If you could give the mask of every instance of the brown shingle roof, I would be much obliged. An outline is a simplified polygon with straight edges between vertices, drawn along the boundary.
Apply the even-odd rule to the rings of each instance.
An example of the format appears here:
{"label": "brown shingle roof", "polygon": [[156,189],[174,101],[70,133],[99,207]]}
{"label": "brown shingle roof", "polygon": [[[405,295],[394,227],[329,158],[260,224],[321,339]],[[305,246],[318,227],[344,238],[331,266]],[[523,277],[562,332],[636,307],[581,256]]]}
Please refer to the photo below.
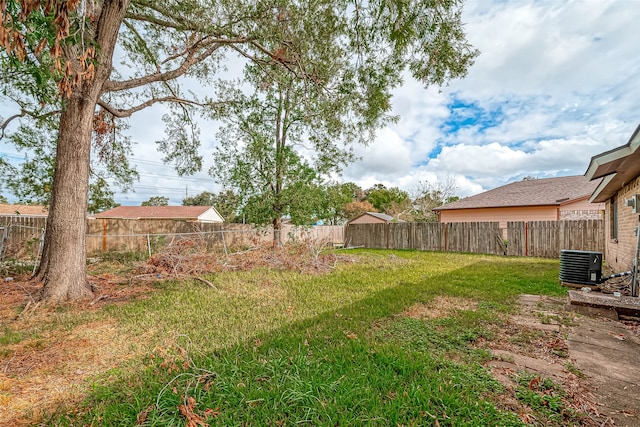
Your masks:
{"label": "brown shingle roof", "polygon": [[442,210],[467,209],[498,207],[558,205],[585,197],[590,196],[598,185],[600,180],[590,182],[582,175],[555,178],[535,179],[514,182],[491,190],[444,205],[434,210]]}
{"label": "brown shingle roof", "polygon": [[196,219],[211,208],[211,206],[119,206],[112,209],[95,215],[94,218],[110,218],[133,219],[138,219],[142,218],[149,219]]}
{"label": "brown shingle roof", "polygon": [[46,206],[32,205],[20,205],[0,204],[0,215],[18,215],[41,216],[47,216],[48,212]]}

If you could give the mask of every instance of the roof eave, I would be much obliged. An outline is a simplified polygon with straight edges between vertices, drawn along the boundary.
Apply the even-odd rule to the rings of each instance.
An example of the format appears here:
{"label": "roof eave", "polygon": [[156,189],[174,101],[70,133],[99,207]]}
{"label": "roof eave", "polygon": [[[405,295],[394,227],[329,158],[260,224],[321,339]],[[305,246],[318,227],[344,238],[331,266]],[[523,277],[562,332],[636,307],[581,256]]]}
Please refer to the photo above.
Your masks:
{"label": "roof eave", "polygon": [[592,157],[589,165],[584,175],[587,179],[592,180],[609,175],[617,168],[624,159],[635,152],[640,145],[640,124],[634,132],[627,144]]}
{"label": "roof eave", "polygon": [[582,201],[587,200],[591,203],[591,199],[589,199],[593,196],[591,194],[587,194],[587,195],[563,201],[559,203],[560,206],[564,206],[570,204]]}
{"label": "roof eave", "polygon": [[640,124],[627,143],[620,147],[592,157],[589,167],[585,173],[585,177],[590,180],[603,177],[604,178],[591,195],[590,202],[604,202],[616,194],[626,183],[640,172],[639,163],[635,162],[640,156]]}
{"label": "roof eave", "polygon": [[614,195],[616,191],[612,188],[609,184],[614,178],[616,174],[612,174],[603,178],[601,182],[598,186],[594,191],[589,200],[592,203],[599,203],[607,201],[610,197]]}
{"label": "roof eave", "polygon": [[432,210],[440,212],[443,211],[463,210],[490,209],[518,208],[539,207],[556,207],[562,204],[572,202],[578,199],[573,199],[570,201],[565,201],[562,203],[558,202],[552,203],[528,204],[524,205],[519,205],[515,204],[509,205],[478,206],[467,207],[445,208],[435,208]]}

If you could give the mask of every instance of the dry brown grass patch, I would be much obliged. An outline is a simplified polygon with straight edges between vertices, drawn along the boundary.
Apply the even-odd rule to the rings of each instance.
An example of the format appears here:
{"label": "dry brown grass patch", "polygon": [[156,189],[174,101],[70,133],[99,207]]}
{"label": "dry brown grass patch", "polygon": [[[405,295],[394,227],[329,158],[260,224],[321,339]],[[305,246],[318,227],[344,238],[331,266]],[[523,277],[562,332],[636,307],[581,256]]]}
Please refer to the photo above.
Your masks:
{"label": "dry brown grass patch", "polygon": [[428,319],[443,318],[451,316],[460,311],[477,310],[477,302],[471,299],[457,297],[443,296],[437,296],[429,304],[420,303],[416,303],[401,313],[401,316],[419,319]]}
{"label": "dry brown grass patch", "polygon": [[32,425],[40,421],[45,414],[58,407],[70,407],[81,401],[85,394],[87,386],[84,381],[87,377],[107,371],[135,355],[136,350],[112,320],[98,319],[91,320],[92,314],[85,322],[72,327],[60,319],[75,317],[92,312],[109,303],[119,303],[150,293],[153,287],[142,285],[130,286],[121,284],[117,278],[108,276],[89,278],[96,291],[96,298],[92,301],[86,301],[66,306],[61,312],[54,307],[40,306],[34,311],[22,311],[26,304],[34,301],[39,290],[39,284],[27,281],[25,277],[7,282],[0,282],[0,317],[5,333],[17,332],[19,338],[3,345],[0,362],[0,425],[15,426]]}
{"label": "dry brown grass patch", "polygon": [[0,400],[5,410],[0,412],[0,425],[28,425],[37,421],[43,414],[60,405],[67,406],[80,401],[84,395],[86,388],[83,380],[90,376],[98,374],[116,366],[134,355],[129,345],[113,322],[108,320],[93,322],[81,325],[70,331],[53,330],[44,339],[27,339],[9,347],[10,356],[0,362]]}

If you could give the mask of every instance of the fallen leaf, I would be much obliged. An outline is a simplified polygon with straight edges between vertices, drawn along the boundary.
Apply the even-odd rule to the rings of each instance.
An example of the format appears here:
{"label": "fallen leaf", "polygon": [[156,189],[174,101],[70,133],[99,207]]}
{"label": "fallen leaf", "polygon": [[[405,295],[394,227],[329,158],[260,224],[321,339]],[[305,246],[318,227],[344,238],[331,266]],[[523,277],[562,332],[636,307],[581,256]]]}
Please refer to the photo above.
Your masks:
{"label": "fallen leaf", "polygon": [[622,341],[626,339],[624,335],[625,334],[617,334],[610,332],[609,331],[609,335],[610,335],[617,339]]}
{"label": "fallen leaf", "polygon": [[140,425],[144,424],[147,420],[148,415],[151,410],[153,410],[154,406],[155,405],[151,405],[139,413],[138,414],[136,418],[136,425]]}
{"label": "fallen leaf", "polygon": [[209,427],[209,424],[205,422],[203,418],[195,412],[196,400],[191,396],[186,399],[186,403],[178,406],[179,413],[186,419],[186,427]]}
{"label": "fallen leaf", "polygon": [[539,385],[541,380],[540,377],[536,377],[532,379],[531,379],[529,383],[529,389],[531,390],[535,390]]}
{"label": "fallen leaf", "polygon": [[217,418],[220,413],[219,408],[219,407],[215,409],[207,408],[202,414],[208,417],[212,417]]}

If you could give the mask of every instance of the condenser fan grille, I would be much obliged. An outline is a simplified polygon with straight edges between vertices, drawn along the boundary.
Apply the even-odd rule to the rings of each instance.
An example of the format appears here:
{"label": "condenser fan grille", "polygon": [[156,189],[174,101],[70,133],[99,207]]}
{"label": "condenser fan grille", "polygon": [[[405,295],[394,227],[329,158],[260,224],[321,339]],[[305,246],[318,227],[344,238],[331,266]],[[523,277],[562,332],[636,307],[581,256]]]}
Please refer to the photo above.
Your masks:
{"label": "condenser fan grille", "polygon": [[598,252],[570,250],[562,250],[560,256],[560,280],[563,282],[588,285],[595,285],[601,282],[602,260],[602,253]]}

